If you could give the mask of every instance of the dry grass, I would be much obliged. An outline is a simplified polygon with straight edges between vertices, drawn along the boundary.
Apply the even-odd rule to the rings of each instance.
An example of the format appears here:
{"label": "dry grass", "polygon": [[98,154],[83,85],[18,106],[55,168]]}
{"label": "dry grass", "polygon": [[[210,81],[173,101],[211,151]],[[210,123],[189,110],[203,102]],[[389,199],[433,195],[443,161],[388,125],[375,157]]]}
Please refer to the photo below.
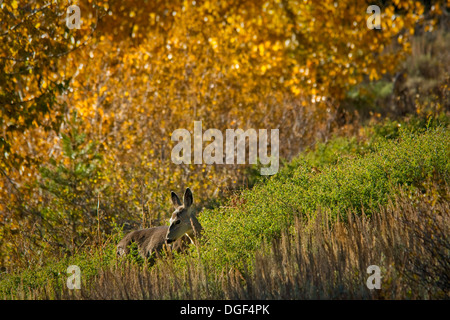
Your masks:
{"label": "dry grass", "polygon": [[[450,200],[450,190],[448,186],[440,189],[435,185],[427,187],[428,194],[411,194],[403,193],[371,216],[348,214],[348,221],[334,221],[324,212],[318,212],[315,219],[296,219],[295,225],[257,252],[251,271],[239,271],[235,269],[219,270],[208,261],[191,256],[169,257],[162,259],[153,267],[117,260],[115,265],[102,269],[97,277],[82,283],[82,290],[54,289],[50,285],[32,290],[24,288],[18,291],[16,298],[27,299],[450,299]],[[371,290],[366,287],[367,269],[372,264],[381,268],[381,290]]]}
{"label": "dry grass", "polygon": [[[243,272],[233,269],[219,271],[191,257],[186,257],[182,268],[169,257],[150,269],[127,263],[118,263],[115,267],[102,270],[99,276],[77,293],[64,290],[59,297],[65,299],[265,299],[419,299],[450,298],[450,239],[449,235],[450,217],[449,187],[444,190],[425,195],[408,195],[404,193],[371,217],[349,214],[349,222],[338,221],[333,223],[326,213],[318,212],[316,219],[309,221],[296,220],[295,226],[256,254],[253,272]],[[381,290],[369,290],[365,284],[369,275],[366,271],[369,265],[378,265],[381,269]]]}
{"label": "dry grass", "polygon": [[[325,214],[320,214],[310,230],[298,221],[295,229],[301,231],[292,239],[286,236],[275,242],[269,255],[258,255],[256,262],[256,268],[252,280],[254,287],[248,291],[248,298],[281,299],[399,299],[450,298],[449,276],[450,246],[449,228],[450,224],[450,206],[448,200],[435,204],[423,201],[413,204],[407,197],[401,197],[370,217],[350,215],[348,224],[339,221],[330,228],[329,219]],[[369,265],[378,265],[381,269],[382,282],[380,290],[369,290],[365,284],[369,275],[366,271]]]}

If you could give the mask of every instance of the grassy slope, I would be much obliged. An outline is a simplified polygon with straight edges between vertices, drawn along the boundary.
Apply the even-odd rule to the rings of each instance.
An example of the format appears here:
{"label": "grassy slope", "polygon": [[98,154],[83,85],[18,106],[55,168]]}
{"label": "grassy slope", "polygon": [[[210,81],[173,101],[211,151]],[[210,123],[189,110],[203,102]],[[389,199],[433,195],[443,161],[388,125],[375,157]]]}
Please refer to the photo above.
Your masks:
{"label": "grassy slope", "polygon": [[[274,177],[263,183],[258,184],[251,190],[245,190],[231,199],[226,206],[204,211],[201,215],[201,222],[205,229],[207,244],[204,248],[203,257],[223,266],[227,264],[242,267],[244,263],[250,264],[255,250],[259,247],[263,239],[273,239],[281,234],[282,229],[292,224],[295,215],[312,216],[320,208],[328,210],[333,218],[339,215],[344,218],[349,210],[369,214],[386,204],[390,195],[400,187],[404,189],[425,189],[423,183],[430,179],[443,183],[450,181],[450,134],[446,128],[438,126],[434,128],[423,129],[423,123],[415,123],[408,128],[396,130],[390,122],[385,126],[371,129],[372,139],[363,143],[338,138],[330,142],[328,148],[322,144],[312,153],[301,155]],[[383,138],[388,134],[390,139]]]}
{"label": "grassy slope", "polygon": [[[302,154],[285,167],[276,176],[259,183],[251,190],[244,190],[225,202],[224,206],[202,212],[199,217],[205,229],[206,243],[200,247],[200,251],[192,248],[193,261],[200,261],[211,270],[220,270],[224,267],[236,267],[242,270],[252,265],[256,251],[260,248],[263,238],[269,241],[281,236],[282,230],[293,224],[295,216],[305,217],[315,215],[318,208],[327,209],[332,218],[339,214],[345,216],[350,209],[356,212],[372,213],[387,204],[389,196],[401,188],[405,190],[412,189],[419,190],[428,188],[423,184],[428,180],[447,185],[450,181],[450,134],[447,128],[448,118],[443,118],[442,125],[431,122],[410,122],[408,125],[388,122],[381,126],[366,128],[366,139],[346,138],[336,138],[325,144],[319,144],[316,149]],[[109,267],[115,264],[113,240],[101,250],[96,248],[62,260],[49,262],[45,267],[29,270],[13,275],[4,275],[0,281],[0,298],[34,297],[27,293],[30,288],[47,288],[47,292],[64,286],[67,278],[66,269],[68,265],[75,264],[81,267],[85,287],[101,267]],[[180,259],[174,268],[186,266],[186,259]],[[197,252],[201,252],[201,260],[196,259]]]}

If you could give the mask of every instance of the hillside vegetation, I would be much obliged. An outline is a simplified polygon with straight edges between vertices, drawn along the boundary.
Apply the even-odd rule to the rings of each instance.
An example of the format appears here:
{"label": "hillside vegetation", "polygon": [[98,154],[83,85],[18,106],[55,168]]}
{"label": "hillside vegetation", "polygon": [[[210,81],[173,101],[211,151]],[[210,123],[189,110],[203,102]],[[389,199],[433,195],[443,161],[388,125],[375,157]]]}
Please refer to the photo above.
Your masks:
{"label": "hillside vegetation", "polygon": [[[75,3],[65,0],[13,0],[2,2],[0,13],[0,206],[0,273],[43,264],[49,258],[75,254],[88,245],[96,245],[100,234],[111,234],[115,225],[127,225],[132,229],[162,224],[171,210],[167,196],[171,190],[193,189],[199,204],[227,196],[227,190],[240,188],[247,183],[246,166],[239,164],[173,163],[171,153],[176,143],[170,138],[176,129],[193,130],[194,121],[202,121],[204,130],[213,128],[224,132],[228,129],[279,129],[280,157],[289,162],[311,144],[329,139],[334,131],[357,129],[356,111],[363,117],[387,112],[397,115],[419,112],[437,114],[445,110],[449,99],[446,94],[448,38],[445,0],[401,1],[395,0],[380,1],[382,32],[367,27],[369,1],[365,0],[324,0],[320,1],[272,0],[263,1],[217,0],[182,1],[172,0],[85,0]],[[68,4],[79,6],[81,29],[66,27]],[[415,66],[406,79],[395,76],[404,72],[405,66]],[[422,46],[413,45],[416,37],[420,38]],[[416,60],[406,62],[413,52]]]}
{"label": "hillside vegetation", "polygon": [[[0,299],[304,299],[314,298],[353,299],[408,299],[449,298],[450,250],[449,230],[450,110],[450,1],[438,0],[399,1],[337,0],[308,1],[288,0],[244,1],[106,0],[13,0],[0,2],[0,231]],[[173,208],[170,193],[189,189],[193,191],[195,212],[204,229],[202,236],[182,254],[165,252],[154,264],[138,255],[135,245],[127,257],[116,257],[116,245],[129,231],[168,224]],[[257,132],[258,159],[251,154],[253,138],[249,136],[242,162],[239,140],[220,139],[228,132]],[[382,276],[381,290],[367,288],[368,266],[378,266]],[[281,165],[273,176],[261,176],[265,151]],[[69,265],[81,272],[81,289],[70,290],[67,284]],[[265,145],[261,132],[278,133]],[[194,126],[201,121],[202,135]],[[68,17],[71,9],[81,14]],[[214,148],[214,162],[208,155]]]}
{"label": "hillside vegetation", "polygon": [[[394,122],[390,121],[365,127],[363,136],[347,138],[337,137],[302,154],[285,166],[278,176],[257,182],[253,188],[236,192],[216,208],[204,210],[197,215],[205,230],[200,246],[192,246],[188,254],[171,256],[161,259],[153,267],[134,259],[118,260],[115,255],[115,244],[122,234],[118,229],[99,246],[89,247],[74,255],[39,268],[3,276],[0,282],[0,293],[3,298],[132,298],[222,299],[309,298],[437,298],[449,297],[448,267],[450,242],[449,180],[450,176],[450,134],[448,130],[449,117],[442,114],[441,118]],[[78,265],[82,271],[82,290],[69,291],[65,284],[67,277],[66,268],[72,264]],[[368,276],[366,270],[369,265],[379,265],[383,274],[382,290],[368,290],[365,283]]]}
{"label": "hillside vegetation", "polygon": [[[413,133],[406,129],[400,129],[396,139],[373,139],[364,146],[348,140],[343,143],[342,139],[332,140],[327,146],[319,145],[318,151],[298,157],[275,177],[257,185],[250,190],[245,190],[235,196],[225,205],[215,209],[203,211],[201,218],[207,240],[205,256],[224,265],[228,263],[234,264],[251,263],[242,258],[252,259],[254,251],[264,239],[268,240],[278,237],[283,229],[292,224],[295,217],[310,218],[316,215],[317,210],[325,209],[333,221],[338,217],[346,221],[348,212],[363,213],[368,216],[387,204],[390,197],[395,197],[398,188],[412,192],[419,191],[426,192],[428,187],[424,183],[430,180],[446,186],[450,181],[450,134],[446,128],[439,127]],[[332,160],[326,158],[329,153],[326,149],[331,149],[337,158]],[[312,165],[319,160],[313,157],[319,157],[321,162],[316,168]]]}

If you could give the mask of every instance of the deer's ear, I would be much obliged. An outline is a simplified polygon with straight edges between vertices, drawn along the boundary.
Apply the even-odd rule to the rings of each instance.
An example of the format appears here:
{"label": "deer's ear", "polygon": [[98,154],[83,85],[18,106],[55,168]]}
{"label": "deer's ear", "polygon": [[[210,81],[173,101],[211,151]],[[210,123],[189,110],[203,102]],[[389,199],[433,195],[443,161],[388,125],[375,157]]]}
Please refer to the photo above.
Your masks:
{"label": "deer's ear", "polygon": [[179,198],[175,192],[171,191],[171,199],[173,204],[176,208],[181,206],[182,204]]}
{"label": "deer's ear", "polygon": [[184,195],[184,206],[186,209],[190,207],[192,205],[193,201],[193,195],[191,190],[189,189],[191,188],[187,188]]}

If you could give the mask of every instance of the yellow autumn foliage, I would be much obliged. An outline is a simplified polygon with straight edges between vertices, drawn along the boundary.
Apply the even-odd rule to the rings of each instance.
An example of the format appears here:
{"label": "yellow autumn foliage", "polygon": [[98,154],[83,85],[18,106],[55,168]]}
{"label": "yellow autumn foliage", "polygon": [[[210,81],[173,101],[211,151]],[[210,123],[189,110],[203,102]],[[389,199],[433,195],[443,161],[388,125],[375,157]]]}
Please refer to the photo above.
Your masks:
{"label": "yellow autumn foliage", "polygon": [[[234,1],[80,0],[81,29],[67,29],[64,19],[69,2],[57,0],[49,4],[39,0],[30,5],[26,0],[3,2],[0,12],[0,30],[2,41],[0,64],[3,74],[0,80],[2,155],[0,184],[1,262],[9,266],[20,260],[35,261],[39,256],[18,243],[14,227],[19,223],[23,226],[21,236],[40,227],[43,209],[51,207],[53,199],[39,188],[39,167],[48,166],[51,159],[70,168],[72,160],[63,154],[60,134],[69,131],[68,120],[74,110],[81,119],[80,128],[87,140],[98,143],[96,151],[103,156],[98,175],[86,186],[99,191],[105,222],[140,221],[146,209],[155,224],[169,214],[169,190],[179,191],[188,186],[193,189],[198,201],[204,201],[246,182],[243,165],[174,165],[171,160],[171,134],[175,129],[186,128],[192,132],[194,121],[202,120],[204,129],[280,129],[280,156],[288,160],[314,141],[329,133],[338,107],[350,88],[366,79],[375,80],[387,73],[393,73],[410,49],[408,38],[423,17],[424,8],[421,2],[391,1],[381,11],[382,30],[371,30],[366,26],[368,2],[361,0],[332,0],[314,1],[302,0]],[[41,239],[36,236],[33,245],[40,246]]]}

